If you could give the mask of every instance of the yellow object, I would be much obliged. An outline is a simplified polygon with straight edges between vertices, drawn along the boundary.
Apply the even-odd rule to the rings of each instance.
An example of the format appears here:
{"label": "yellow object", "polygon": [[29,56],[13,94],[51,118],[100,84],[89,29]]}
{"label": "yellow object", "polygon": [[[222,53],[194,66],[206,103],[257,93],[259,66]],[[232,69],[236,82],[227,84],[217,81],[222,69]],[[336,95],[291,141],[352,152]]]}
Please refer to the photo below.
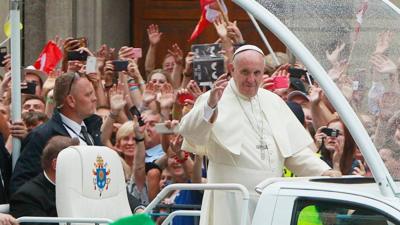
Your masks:
{"label": "yellow object", "polygon": [[[9,19],[4,25],[4,31],[5,35],[9,38],[11,37],[11,23]],[[22,30],[23,28],[23,27],[22,23],[19,23],[19,29]]]}
{"label": "yellow object", "polygon": [[322,223],[317,209],[315,205],[310,205],[302,209],[299,215],[297,223],[299,225],[320,225],[324,224]]}

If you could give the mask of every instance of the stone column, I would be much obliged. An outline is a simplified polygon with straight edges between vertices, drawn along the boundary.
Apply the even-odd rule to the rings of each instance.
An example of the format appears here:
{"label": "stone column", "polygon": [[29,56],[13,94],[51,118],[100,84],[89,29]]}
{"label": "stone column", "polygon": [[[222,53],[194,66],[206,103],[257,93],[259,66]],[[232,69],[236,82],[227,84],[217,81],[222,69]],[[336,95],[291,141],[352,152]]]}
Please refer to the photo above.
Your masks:
{"label": "stone column", "polygon": [[24,9],[23,22],[24,26],[23,28],[23,32],[21,36],[22,40],[21,41],[23,52],[23,61],[21,62],[21,66],[25,67],[29,65],[32,65],[39,55],[43,47],[46,40],[46,14],[45,16],[46,1],[25,0],[23,5]]}

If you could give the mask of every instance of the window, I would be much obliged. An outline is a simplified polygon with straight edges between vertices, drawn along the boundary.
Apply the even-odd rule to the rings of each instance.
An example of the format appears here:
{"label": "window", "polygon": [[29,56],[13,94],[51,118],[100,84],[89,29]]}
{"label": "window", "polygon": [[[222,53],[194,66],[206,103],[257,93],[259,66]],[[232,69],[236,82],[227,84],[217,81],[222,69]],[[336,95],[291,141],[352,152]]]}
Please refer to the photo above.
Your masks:
{"label": "window", "polygon": [[293,213],[292,225],[400,225],[399,221],[392,218],[383,212],[373,208],[354,204],[350,204],[347,202],[323,200],[319,199],[309,199],[301,198],[296,200]]}

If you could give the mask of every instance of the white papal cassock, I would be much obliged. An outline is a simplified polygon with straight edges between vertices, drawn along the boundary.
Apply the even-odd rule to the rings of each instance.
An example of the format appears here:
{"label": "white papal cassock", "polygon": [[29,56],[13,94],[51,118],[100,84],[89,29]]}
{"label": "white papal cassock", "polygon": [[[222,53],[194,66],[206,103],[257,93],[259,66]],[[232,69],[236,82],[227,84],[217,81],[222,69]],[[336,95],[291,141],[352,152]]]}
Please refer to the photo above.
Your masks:
{"label": "white papal cassock", "polygon": [[[247,187],[250,193],[249,215],[247,220],[249,225],[254,213],[258,197],[254,190],[256,185],[267,178],[282,176],[283,166],[287,167],[298,176],[307,176],[320,175],[325,171],[331,168],[318,158],[308,147],[313,144],[313,140],[280,97],[263,89],[259,89],[257,96],[250,99],[239,94],[233,79],[231,79],[222,96],[217,107],[218,112],[217,119],[211,124],[204,118],[205,106],[209,96],[209,91],[198,98],[193,109],[183,117],[178,131],[185,137],[182,149],[203,155],[207,155],[209,159],[208,176],[208,183],[239,183]],[[203,200],[200,225],[234,225],[240,223],[241,209],[241,193],[233,191],[206,191]],[[263,158],[261,155],[261,151],[255,147],[260,144],[260,130],[268,147]]]}

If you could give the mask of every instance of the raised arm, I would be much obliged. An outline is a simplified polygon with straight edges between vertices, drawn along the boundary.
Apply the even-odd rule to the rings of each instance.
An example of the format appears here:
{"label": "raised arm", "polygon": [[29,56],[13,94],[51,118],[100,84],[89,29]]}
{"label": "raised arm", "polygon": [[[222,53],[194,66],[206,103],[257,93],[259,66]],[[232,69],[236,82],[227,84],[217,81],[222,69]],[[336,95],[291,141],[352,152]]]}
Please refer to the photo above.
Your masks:
{"label": "raised arm", "polygon": [[111,142],[111,138],[113,127],[113,123],[117,120],[118,116],[123,109],[126,104],[126,102],[123,95],[123,91],[114,86],[110,91],[110,107],[111,105],[110,113],[103,125],[102,127],[101,140],[104,145],[108,147],[113,148],[114,147]]}
{"label": "raised arm", "polygon": [[187,114],[183,117],[181,123],[179,127],[179,133],[186,139],[190,142],[197,145],[204,145],[208,141],[213,122],[217,119],[217,105],[222,96],[223,92],[226,87],[228,83],[227,74],[223,74],[216,80],[210,92],[202,95],[198,98],[192,110]]}
{"label": "raised arm", "polygon": [[145,70],[146,76],[153,70],[155,69],[156,53],[157,46],[161,39],[162,34],[163,33],[159,31],[158,25],[154,24],[152,24],[147,28],[147,32],[149,40],[149,47],[146,55],[145,62]]}
{"label": "raised arm", "polygon": [[136,150],[134,154],[134,174],[136,186],[140,193],[143,189],[145,185],[146,180],[145,165],[145,155],[144,134],[144,127],[139,127],[138,123],[136,121],[134,130],[135,132],[136,146]]}

